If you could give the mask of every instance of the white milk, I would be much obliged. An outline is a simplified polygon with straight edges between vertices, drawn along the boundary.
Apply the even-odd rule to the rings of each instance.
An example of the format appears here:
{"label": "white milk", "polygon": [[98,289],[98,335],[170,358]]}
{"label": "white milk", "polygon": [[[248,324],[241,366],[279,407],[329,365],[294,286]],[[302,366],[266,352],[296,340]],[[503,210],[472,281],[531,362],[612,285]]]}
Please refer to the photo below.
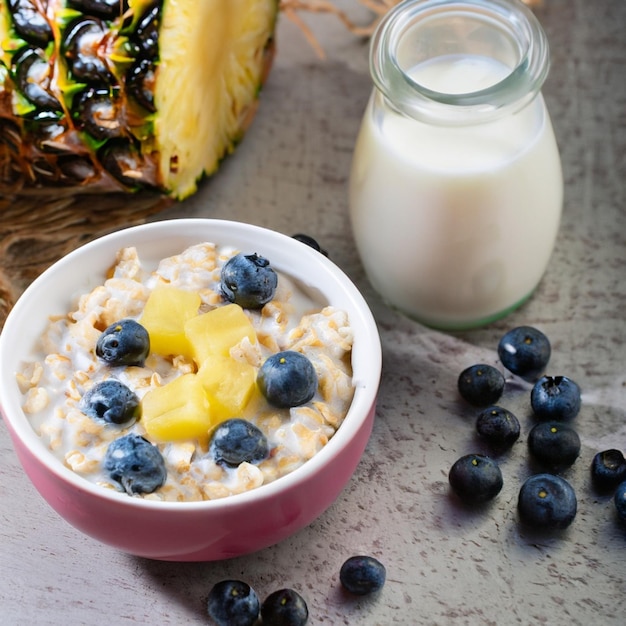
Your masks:
{"label": "white milk", "polygon": [[[350,182],[350,209],[355,239],[366,272],[374,288],[391,304],[425,323],[445,328],[466,327],[500,317],[532,294],[547,266],[557,234],[562,204],[562,175],[559,155],[550,120],[541,95],[520,112],[486,123],[461,126],[433,125],[400,115],[385,105],[376,89],[366,110],[356,146]],[[426,88],[445,93],[464,93],[484,88],[502,79],[509,70],[488,57],[439,57],[416,67],[409,74]]]}

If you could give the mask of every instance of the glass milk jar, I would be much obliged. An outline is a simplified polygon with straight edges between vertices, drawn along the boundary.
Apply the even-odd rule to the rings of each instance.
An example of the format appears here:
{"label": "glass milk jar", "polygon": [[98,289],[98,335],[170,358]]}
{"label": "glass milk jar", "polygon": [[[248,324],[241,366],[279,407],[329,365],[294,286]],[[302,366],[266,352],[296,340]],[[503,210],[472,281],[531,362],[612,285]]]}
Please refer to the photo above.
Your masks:
{"label": "glass milk jar", "polygon": [[533,13],[517,0],[406,0],[388,12],[372,38],[369,64],[375,86],[364,115],[353,157],[349,191],[351,223],[359,254],[371,284],[390,305],[428,325],[445,329],[461,329],[488,323],[509,313],[530,296],[546,270],[556,238],[562,208],[563,186],[560,158],[549,116],[540,91],[549,68],[549,52],[545,34]]}

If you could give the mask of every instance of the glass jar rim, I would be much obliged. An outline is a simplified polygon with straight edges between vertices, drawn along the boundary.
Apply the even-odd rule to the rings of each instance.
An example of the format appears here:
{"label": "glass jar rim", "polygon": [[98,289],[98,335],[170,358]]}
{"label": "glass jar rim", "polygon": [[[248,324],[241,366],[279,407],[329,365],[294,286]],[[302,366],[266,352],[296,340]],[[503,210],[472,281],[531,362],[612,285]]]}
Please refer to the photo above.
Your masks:
{"label": "glass jar rim", "polygon": [[[387,12],[374,32],[370,46],[370,71],[375,85],[395,108],[412,117],[445,124],[466,123],[470,113],[475,122],[488,121],[521,109],[537,96],[548,74],[550,65],[549,46],[545,32],[533,12],[519,0],[403,0]],[[485,88],[463,93],[446,93],[431,89],[412,79],[400,65],[396,54],[403,36],[420,20],[446,15],[471,16],[491,23],[514,37],[519,46],[520,57],[517,63],[504,78]]]}

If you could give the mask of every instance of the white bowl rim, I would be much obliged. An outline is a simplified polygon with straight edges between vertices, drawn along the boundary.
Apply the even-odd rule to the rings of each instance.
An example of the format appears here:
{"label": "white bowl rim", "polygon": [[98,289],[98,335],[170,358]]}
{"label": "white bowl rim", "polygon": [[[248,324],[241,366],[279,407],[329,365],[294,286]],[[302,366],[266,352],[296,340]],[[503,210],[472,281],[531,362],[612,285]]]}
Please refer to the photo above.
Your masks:
{"label": "white bowl rim", "polygon": [[[349,277],[329,259],[312,248],[284,234],[264,227],[238,221],[208,218],[173,218],[150,222],[117,230],[87,242],[64,256],[51,265],[26,288],[7,316],[0,338],[0,403],[5,417],[18,438],[54,475],[95,497],[128,506],[159,511],[188,511],[243,506],[252,501],[264,501],[305,481],[341,451],[374,409],[382,370],[382,350],[376,322],[365,299]],[[90,482],[67,467],[50,451],[37,434],[22,410],[19,399],[23,397],[15,380],[16,370],[10,371],[5,354],[9,342],[7,338],[14,328],[19,328],[19,318],[44,283],[66,266],[72,265],[76,260],[97,250],[110,249],[112,261],[118,249],[134,244],[114,242],[139,236],[147,241],[159,235],[174,234],[188,240],[192,234],[221,229],[233,229],[241,234],[264,238],[262,247],[279,244],[291,247],[311,265],[318,265],[326,276],[333,279],[353,308],[350,314],[350,325],[356,328],[360,327],[367,342],[358,342],[352,347],[353,368],[366,373],[365,377],[354,377],[355,392],[353,400],[342,425],[322,449],[302,465],[283,477],[249,491],[213,500],[189,501],[162,501],[129,496],[121,492],[107,489]],[[292,277],[289,270],[271,260],[276,269]],[[367,368],[358,366],[358,359],[367,360]],[[196,239],[198,244],[209,240],[200,234]],[[219,245],[233,245],[228,242],[215,241]]]}

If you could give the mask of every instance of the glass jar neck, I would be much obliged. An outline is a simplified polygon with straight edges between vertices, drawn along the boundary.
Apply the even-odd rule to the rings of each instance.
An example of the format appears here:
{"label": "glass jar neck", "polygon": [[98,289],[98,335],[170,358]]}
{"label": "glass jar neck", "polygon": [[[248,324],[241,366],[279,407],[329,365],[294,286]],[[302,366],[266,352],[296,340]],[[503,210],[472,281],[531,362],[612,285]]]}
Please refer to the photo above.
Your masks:
{"label": "glass jar neck", "polygon": [[[373,36],[370,49],[370,69],[374,83],[392,107],[409,116],[428,122],[449,125],[486,122],[521,109],[534,99],[541,89],[549,70],[549,47],[545,33],[533,13],[520,0],[405,0],[389,11],[381,22]],[[434,86],[412,76],[413,70],[423,64],[440,61],[447,58],[482,58],[505,70],[490,84],[465,84],[460,90],[437,80]]]}

